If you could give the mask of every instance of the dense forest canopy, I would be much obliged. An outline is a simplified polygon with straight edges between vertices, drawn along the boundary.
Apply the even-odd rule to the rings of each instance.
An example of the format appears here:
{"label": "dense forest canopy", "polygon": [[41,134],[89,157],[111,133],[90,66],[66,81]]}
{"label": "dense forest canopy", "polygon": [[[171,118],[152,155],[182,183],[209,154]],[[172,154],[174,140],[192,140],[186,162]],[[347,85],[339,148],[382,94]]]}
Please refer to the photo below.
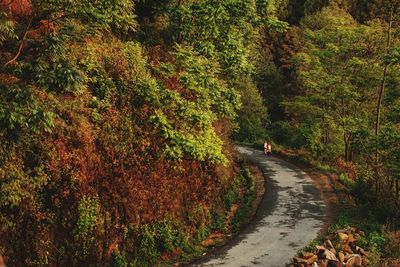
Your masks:
{"label": "dense forest canopy", "polygon": [[400,2],[396,0],[138,0],[100,1],[32,0],[0,0],[0,255],[4,255],[11,266],[126,266],[148,266],[198,252],[197,247],[210,231],[224,227],[225,216],[234,201],[238,202],[249,178],[234,157],[233,141],[259,144],[269,139],[287,148],[306,151],[316,160],[354,171],[355,192],[365,202],[386,205],[381,218],[399,228],[400,179]]}

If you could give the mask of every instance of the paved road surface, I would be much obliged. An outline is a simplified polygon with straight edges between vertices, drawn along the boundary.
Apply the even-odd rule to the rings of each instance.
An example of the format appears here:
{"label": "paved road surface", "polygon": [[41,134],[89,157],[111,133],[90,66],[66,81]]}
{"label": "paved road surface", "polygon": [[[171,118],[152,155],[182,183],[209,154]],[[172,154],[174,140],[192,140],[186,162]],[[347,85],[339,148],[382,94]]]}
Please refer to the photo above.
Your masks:
{"label": "paved road surface", "polygon": [[317,189],[309,176],[294,166],[280,159],[273,157],[267,158],[261,151],[243,147],[238,147],[239,152],[246,155],[249,159],[260,166],[266,178],[265,183],[266,191],[254,220],[240,235],[225,246],[215,251],[212,255],[192,266],[225,266],[229,267],[260,266],[266,267],[279,266],[286,266],[291,260],[299,249],[307,245],[311,240],[315,238],[322,227],[325,219],[326,207]]}

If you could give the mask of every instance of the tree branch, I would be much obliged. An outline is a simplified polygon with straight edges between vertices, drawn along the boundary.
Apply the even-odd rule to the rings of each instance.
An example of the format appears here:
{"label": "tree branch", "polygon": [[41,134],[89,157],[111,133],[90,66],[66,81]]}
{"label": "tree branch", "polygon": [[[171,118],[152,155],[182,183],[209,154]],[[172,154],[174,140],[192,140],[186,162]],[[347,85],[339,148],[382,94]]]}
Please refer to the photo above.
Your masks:
{"label": "tree branch", "polygon": [[30,32],[29,29],[31,26],[33,18],[33,15],[30,20],[23,36],[17,53],[12,59],[5,63],[3,67],[5,67],[13,63],[17,60],[21,53],[24,45],[25,40],[29,32]]}

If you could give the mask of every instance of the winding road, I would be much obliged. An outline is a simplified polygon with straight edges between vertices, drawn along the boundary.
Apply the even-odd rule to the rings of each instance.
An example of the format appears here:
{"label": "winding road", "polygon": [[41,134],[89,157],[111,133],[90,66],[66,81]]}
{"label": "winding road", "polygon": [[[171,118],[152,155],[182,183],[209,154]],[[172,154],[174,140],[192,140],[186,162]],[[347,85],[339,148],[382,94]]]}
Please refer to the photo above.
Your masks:
{"label": "winding road", "polygon": [[226,266],[233,267],[256,266],[270,267],[277,266],[281,267],[288,265],[299,249],[305,246],[312,240],[317,237],[318,233],[322,228],[326,218],[327,208],[318,190],[309,176],[295,166],[275,157],[266,157],[262,151],[239,146],[238,151],[261,168],[264,174],[266,191],[254,219],[250,225],[225,246],[215,250],[213,254],[191,266]]}

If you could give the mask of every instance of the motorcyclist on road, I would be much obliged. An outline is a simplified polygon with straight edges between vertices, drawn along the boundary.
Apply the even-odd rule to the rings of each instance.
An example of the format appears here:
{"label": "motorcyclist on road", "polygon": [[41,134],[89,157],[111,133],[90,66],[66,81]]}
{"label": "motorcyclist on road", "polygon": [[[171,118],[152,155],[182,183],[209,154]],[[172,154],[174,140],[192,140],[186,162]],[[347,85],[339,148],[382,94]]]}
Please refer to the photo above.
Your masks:
{"label": "motorcyclist on road", "polygon": [[272,153],[272,147],[271,143],[267,142],[265,142],[264,145],[264,154],[268,156],[270,156]]}

